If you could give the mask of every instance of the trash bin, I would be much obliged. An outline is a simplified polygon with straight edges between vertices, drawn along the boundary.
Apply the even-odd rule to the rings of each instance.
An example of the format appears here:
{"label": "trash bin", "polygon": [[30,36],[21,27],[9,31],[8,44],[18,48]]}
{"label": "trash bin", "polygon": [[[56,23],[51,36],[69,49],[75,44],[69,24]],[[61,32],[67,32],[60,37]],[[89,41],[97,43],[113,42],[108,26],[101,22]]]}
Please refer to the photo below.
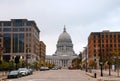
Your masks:
{"label": "trash bin", "polygon": [[94,72],[94,78],[98,77],[97,76],[96,72],[95,74]]}

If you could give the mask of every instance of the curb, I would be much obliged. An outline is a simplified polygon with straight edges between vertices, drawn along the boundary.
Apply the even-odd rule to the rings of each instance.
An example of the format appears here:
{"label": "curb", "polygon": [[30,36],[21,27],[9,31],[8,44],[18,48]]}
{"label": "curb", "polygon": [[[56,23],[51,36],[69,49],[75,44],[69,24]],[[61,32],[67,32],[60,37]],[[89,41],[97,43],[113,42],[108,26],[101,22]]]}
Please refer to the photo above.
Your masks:
{"label": "curb", "polygon": [[120,81],[120,78],[114,78],[105,77],[101,78],[98,78],[97,81]]}
{"label": "curb", "polygon": [[[120,78],[116,78],[104,77],[100,77],[96,78],[97,80],[95,81],[120,81]],[[93,74],[91,73],[86,73],[86,75],[91,76],[89,77],[95,78]]]}
{"label": "curb", "polygon": [[87,71],[86,75],[91,76],[89,77],[95,78],[93,74],[92,73],[88,73]]}

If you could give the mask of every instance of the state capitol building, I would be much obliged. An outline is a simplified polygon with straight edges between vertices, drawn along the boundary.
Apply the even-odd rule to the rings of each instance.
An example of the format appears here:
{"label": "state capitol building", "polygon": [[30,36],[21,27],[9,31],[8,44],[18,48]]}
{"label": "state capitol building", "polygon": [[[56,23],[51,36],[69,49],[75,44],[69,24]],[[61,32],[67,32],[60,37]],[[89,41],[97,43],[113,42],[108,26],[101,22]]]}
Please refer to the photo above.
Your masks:
{"label": "state capitol building", "polygon": [[67,32],[65,26],[64,29],[62,33],[60,35],[58,39],[57,45],[56,46],[56,50],[55,54],[51,55],[47,55],[46,58],[46,60],[47,62],[55,64],[55,66],[59,67],[66,68],[70,67],[72,63],[72,60],[77,57],[77,56],[74,51],[73,49],[73,45],[72,42],[71,37]]}

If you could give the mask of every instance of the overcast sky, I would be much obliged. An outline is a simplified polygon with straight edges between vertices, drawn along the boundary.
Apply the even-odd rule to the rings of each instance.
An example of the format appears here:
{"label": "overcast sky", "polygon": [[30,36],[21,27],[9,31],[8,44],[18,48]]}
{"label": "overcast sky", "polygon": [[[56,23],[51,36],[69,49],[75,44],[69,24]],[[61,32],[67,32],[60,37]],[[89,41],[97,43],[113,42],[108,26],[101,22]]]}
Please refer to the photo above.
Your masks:
{"label": "overcast sky", "polygon": [[51,55],[55,53],[56,49],[56,45],[58,40],[59,35],[63,32],[63,28],[65,24],[66,25],[67,31],[70,35],[72,39],[72,41],[74,45],[74,49],[77,54],[84,49],[82,48],[85,47],[87,45],[87,41],[88,37],[91,32],[99,32],[106,29],[112,31],[120,31],[120,0],[0,0],[0,20],[5,20],[16,19],[20,19],[24,18],[30,20],[34,20],[39,28],[41,32],[40,33],[40,40],[44,41],[47,47],[46,49],[46,53],[47,55]]}

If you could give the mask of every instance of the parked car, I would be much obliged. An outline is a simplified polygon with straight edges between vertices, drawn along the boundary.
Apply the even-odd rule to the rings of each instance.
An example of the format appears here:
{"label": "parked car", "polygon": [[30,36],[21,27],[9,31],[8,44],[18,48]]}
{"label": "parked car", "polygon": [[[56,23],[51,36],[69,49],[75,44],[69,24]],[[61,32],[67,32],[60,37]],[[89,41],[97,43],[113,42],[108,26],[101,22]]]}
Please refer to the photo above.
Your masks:
{"label": "parked car", "polygon": [[30,68],[28,68],[29,72],[29,74],[33,74],[33,70]]}
{"label": "parked car", "polygon": [[52,70],[58,70],[58,68],[57,67],[53,67]]}
{"label": "parked car", "polygon": [[29,70],[26,68],[19,68],[18,70],[22,75],[23,76],[29,75]]}
{"label": "parked car", "polygon": [[42,66],[44,67],[40,67],[40,71],[41,71],[50,70],[48,69],[50,68],[46,67]]}
{"label": "parked car", "polygon": [[7,76],[7,78],[17,78],[21,77],[21,73],[17,70],[13,70],[12,72],[11,70]]}

